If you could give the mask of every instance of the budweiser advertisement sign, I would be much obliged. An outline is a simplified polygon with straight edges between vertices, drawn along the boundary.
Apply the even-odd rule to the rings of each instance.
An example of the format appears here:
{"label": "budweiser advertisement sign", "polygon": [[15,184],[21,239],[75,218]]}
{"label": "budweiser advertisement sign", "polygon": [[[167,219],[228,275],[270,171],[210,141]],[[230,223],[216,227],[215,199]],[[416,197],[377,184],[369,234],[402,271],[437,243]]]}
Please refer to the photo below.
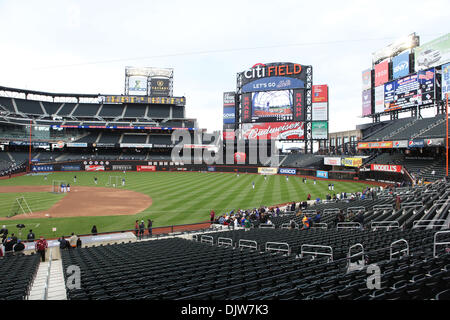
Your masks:
{"label": "budweiser advertisement sign", "polygon": [[402,166],[400,165],[394,165],[376,164],[371,164],[371,171],[375,171],[390,172],[402,172]]}
{"label": "budweiser advertisement sign", "polygon": [[245,139],[258,139],[263,140],[267,139],[290,140],[304,140],[304,122],[275,122],[273,123],[250,123],[242,125],[242,137]]}
{"label": "budweiser advertisement sign", "polygon": [[137,169],[138,172],[152,172],[156,171],[156,166],[150,165],[138,165],[136,169]]}
{"label": "budweiser advertisement sign", "polygon": [[102,165],[85,165],[85,171],[105,171],[105,167]]}

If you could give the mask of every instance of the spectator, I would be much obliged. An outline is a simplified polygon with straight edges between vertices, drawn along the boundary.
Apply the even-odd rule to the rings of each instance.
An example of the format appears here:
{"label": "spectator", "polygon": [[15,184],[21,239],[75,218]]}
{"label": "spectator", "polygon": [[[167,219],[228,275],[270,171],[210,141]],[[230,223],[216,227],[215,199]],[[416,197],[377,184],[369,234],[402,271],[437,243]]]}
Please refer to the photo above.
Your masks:
{"label": "spectator", "polygon": [[319,212],[317,209],[316,214],[313,220],[314,223],[320,223],[321,219],[321,217],[320,210]]}
{"label": "spectator", "polygon": [[308,194],[307,197],[307,201],[310,201],[311,199],[311,194]]}
{"label": "spectator", "polygon": [[45,240],[43,236],[42,235],[38,241],[37,241],[35,245],[35,249],[41,256],[42,262],[45,262],[45,254],[47,247],[48,249],[48,244],[46,240]]}
{"label": "spectator", "polygon": [[91,234],[95,235],[93,236],[97,235],[98,232],[97,229],[96,225],[94,225],[91,230]]}
{"label": "spectator", "polygon": [[3,251],[1,245],[0,248],[0,257],[3,257]]}
{"label": "spectator", "polygon": [[210,215],[210,222],[213,223],[214,222],[215,214],[214,210],[211,210]]}
{"label": "spectator", "polygon": [[81,248],[82,246],[82,242],[81,238],[77,236],[76,248]]}
{"label": "spectator", "polygon": [[148,236],[151,237],[152,237],[152,223],[151,219],[148,219],[147,227],[148,231]]}
{"label": "spectator", "polygon": [[70,239],[69,238],[70,247],[72,248],[76,248],[76,244],[78,237],[72,233]]}
{"label": "spectator", "polygon": [[17,243],[14,247],[14,253],[17,254],[22,254],[22,253],[25,249],[25,245],[23,243],[19,238],[17,241]]}
{"label": "spectator", "polygon": [[141,222],[139,226],[140,239],[142,239],[144,235],[145,229],[145,225],[144,220],[141,220]]}
{"label": "spectator", "polygon": [[306,214],[305,214],[302,220],[302,224],[303,224],[302,230],[305,230],[309,229],[310,225],[310,220],[307,216]]}
{"label": "spectator", "polygon": [[11,235],[11,240],[13,241],[14,245],[17,243],[18,239],[13,232]]}
{"label": "spectator", "polygon": [[400,209],[401,203],[401,199],[399,195],[396,196],[395,205],[395,209],[398,210]]}
{"label": "spectator", "polygon": [[66,239],[65,240],[64,236],[60,236],[62,237],[58,239],[59,244],[59,248],[64,250],[65,249],[69,248],[68,247],[68,243]]}
{"label": "spectator", "polygon": [[4,243],[6,238],[7,238],[8,232],[8,230],[5,225],[3,225],[1,231],[0,229],[0,234],[2,234],[2,239],[1,243]]}
{"label": "spectator", "polygon": [[15,244],[12,240],[9,236],[3,244],[5,249],[5,257],[12,255],[13,251],[13,248]]}
{"label": "spectator", "polygon": [[29,233],[27,236],[27,241],[30,242],[34,242],[35,238],[35,234],[33,233],[31,229],[30,228]]}
{"label": "spectator", "polygon": [[245,219],[244,225],[245,231],[249,231],[251,227],[251,224],[249,219]]}
{"label": "spectator", "polygon": [[136,237],[139,237],[139,223],[137,219],[135,222],[135,233]]}

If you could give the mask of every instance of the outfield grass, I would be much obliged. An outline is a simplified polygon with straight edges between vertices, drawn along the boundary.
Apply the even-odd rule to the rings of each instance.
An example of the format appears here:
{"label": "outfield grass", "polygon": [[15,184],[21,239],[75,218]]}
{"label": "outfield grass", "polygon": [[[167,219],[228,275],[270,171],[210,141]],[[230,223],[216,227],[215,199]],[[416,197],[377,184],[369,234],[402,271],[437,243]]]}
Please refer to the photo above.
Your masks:
{"label": "outfield grass", "polygon": [[[5,216],[9,214],[12,202],[18,194],[14,193],[0,194],[0,225],[6,224],[11,232],[16,232],[15,224],[24,223],[27,231],[31,228],[38,235],[43,235],[47,237],[57,237],[62,234],[67,235],[73,232],[80,234],[90,233],[92,226],[96,225],[99,232],[103,232],[133,229],[135,220],[151,218],[154,227],[201,222],[209,220],[209,210],[214,209],[217,215],[235,209],[247,209],[265,205],[271,205],[293,201],[305,201],[308,193],[312,194],[312,200],[319,196],[322,200],[329,193],[327,180],[318,180],[316,186],[309,178],[307,184],[303,183],[300,177],[290,176],[288,181],[282,175],[268,176],[266,182],[263,176],[252,174],[242,174],[238,177],[233,173],[165,172],[153,172],[149,173],[135,172],[120,173],[116,172],[79,172],[75,173],[50,173],[46,182],[43,176],[23,176],[6,180],[0,180],[0,186],[52,185],[52,180],[64,180],[73,185],[88,186],[94,186],[94,175],[98,178],[98,187],[104,187],[108,181],[109,176],[115,176],[126,177],[126,189],[148,194],[154,202],[150,207],[135,215],[119,216],[33,219],[23,220],[8,220]],[[44,210],[49,208],[63,196],[50,193],[40,192],[38,193],[23,193],[33,211]],[[353,192],[360,191],[368,185],[360,183],[333,181],[335,187],[334,192]],[[73,175],[77,175],[77,183],[73,182]],[[255,184],[255,190],[251,189],[253,180]],[[53,227],[57,227],[57,233],[52,232]]]}

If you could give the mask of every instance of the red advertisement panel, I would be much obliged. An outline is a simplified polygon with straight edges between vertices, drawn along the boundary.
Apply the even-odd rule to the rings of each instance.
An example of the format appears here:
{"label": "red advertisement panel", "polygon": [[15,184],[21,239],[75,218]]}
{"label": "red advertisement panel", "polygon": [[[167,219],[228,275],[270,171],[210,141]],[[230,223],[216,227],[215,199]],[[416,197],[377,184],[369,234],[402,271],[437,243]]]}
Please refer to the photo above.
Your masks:
{"label": "red advertisement panel", "polygon": [[246,156],[247,155],[243,152],[236,152],[234,155],[235,163],[240,164],[245,164]]}
{"label": "red advertisement panel", "polygon": [[300,89],[293,91],[294,99],[293,116],[293,120],[300,121],[304,121],[305,119],[305,110],[304,112],[305,99],[304,90]]}
{"label": "red advertisement panel", "polygon": [[291,140],[300,140],[304,139],[304,122],[276,122],[272,123],[262,123],[242,124],[242,135],[244,139],[258,139],[263,140],[268,139]]}
{"label": "red advertisement panel", "polygon": [[371,164],[371,171],[375,171],[392,172],[402,172],[402,166],[400,165],[394,165],[376,164]]}
{"label": "red advertisement panel", "polygon": [[85,171],[105,171],[105,167],[101,165],[85,165]]}
{"label": "red advertisement panel", "polygon": [[247,93],[242,95],[242,105],[241,116],[242,122],[246,122],[251,120],[252,113],[251,108],[251,104],[252,98],[251,93]]}
{"label": "red advertisement panel", "polygon": [[232,130],[225,130],[223,133],[223,140],[234,140],[235,138],[235,132]]}
{"label": "red advertisement panel", "polygon": [[156,171],[156,166],[144,165],[138,165],[137,167],[137,171],[142,172],[152,172]]}
{"label": "red advertisement panel", "polygon": [[313,103],[318,102],[328,102],[328,86],[326,85],[313,85],[312,88],[312,101]]}
{"label": "red advertisement panel", "polygon": [[380,63],[375,66],[375,86],[378,86],[384,84],[384,83],[389,81],[389,71],[388,73],[389,67],[389,62],[387,61],[385,61]]}

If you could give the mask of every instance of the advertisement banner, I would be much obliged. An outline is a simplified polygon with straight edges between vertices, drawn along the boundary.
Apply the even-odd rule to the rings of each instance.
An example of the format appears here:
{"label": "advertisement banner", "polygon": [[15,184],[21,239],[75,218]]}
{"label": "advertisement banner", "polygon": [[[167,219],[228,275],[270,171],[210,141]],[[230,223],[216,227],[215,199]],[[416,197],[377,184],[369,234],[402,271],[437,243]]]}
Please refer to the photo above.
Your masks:
{"label": "advertisement banner", "polygon": [[32,172],[45,172],[54,171],[53,165],[33,165],[32,168]]}
{"label": "advertisement banner", "polygon": [[406,76],[410,73],[409,56],[410,56],[409,51],[404,52],[400,54],[401,55],[396,56],[392,59],[393,67],[393,79],[397,79]]}
{"label": "advertisement banner", "polygon": [[[17,140],[19,141],[11,141],[10,140],[9,145],[26,146],[29,146],[30,144],[30,142],[28,141],[23,141]],[[48,142],[32,141],[31,142],[32,146],[35,147],[48,147],[50,146]]]}
{"label": "advertisement banner", "polygon": [[312,103],[315,103],[328,102],[328,86],[326,85],[313,85],[312,88]]}
{"label": "advertisement banner", "polygon": [[183,106],[187,103],[185,97],[152,97],[142,96],[120,95],[104,95],[104,103],[137,103],[142,104],[140,103],[149,104],[170,104],[174,105]]}
{"label": "advertisement banner", "polygon": [[131,165],[112,165],[112,170],[115,171],[129,171],[133,170],[133,166]]}
{"label": "advertisement banner", "polygon": [[445,102],[447,92],[450,96],[450,63],[449,63],[442,66],[442,100],[444,100]]}
{"label": "advertisement banner", "polygon": [[362,92],[362,116],[366,116],[371,114],[372,113],[371,96],[371,90],[369,89]]}
{"label": "advertisement banner", "polygon": [[258,167],[258,172],[259,174],[270,175],[274,175],[278,173],[278,169],[274,167]]}
{"label": "advertisement banner", "polygon": [[371,171],[375,171],[390,172],[398,172],[398,173],[402,172],[402,166],[400,165],[394,165],[376,164],[371,164]]}
{"label": "advertisement banner", "polygon": [[265,123],[243,124],[241,134],[244,139],[263,139],[296,140],[300,140],[304,139],[304,122],[281,122],[277,123]]}
{"label": "advertisement banner", "polygon": [[242,94],[241,109],[241,121],[243,122],[247,122],[251,121],[252,113],[252,104],[251,106],[252,100],[252,94],[250,93],[246,93],[248,94]]}
{"label": "advertisement banner", "polygon": [[432,104],[434,100],[435,96],[435,75],[436,71],[433,67],[432,69],[420,71],[418,73],[418,81],[419,85],[418,96],[418,101],[420,105],[425,105]]}
{"label": "advertisement banner", "polygon": [[372,149],[389,148],[393,148],[393,142],[391,141],[380,141],[378,142],[359,142],[357,148],[360,149]]}
{"label": "advertisement banner", "polygon": [[223,95],[223,104],[225,108],[225,106],[234,107],[235,105],[235,92],[224,92]]}
{"label": "advertisement banner", "polygon": [[324,164],[327,165],[335,165],[340,166],[341,164],[341,158],[339,157],[325,157],[324,160]]}
{"label": "advertisement banner", "polygon": [[328,173],[327,171],[323,171],[317,170],[316,173],[316,177],[321,178],[329,179],[328,178]]}
{"label": "advertisement banner", "polygon": [[131,76],[129,77],[128,88],[128,93],[131,95],[140,95],[144,96],[147,95],[147,77],[143,76]]}
{"label": "advertisement banner", "polygon": [[412,139],[414,140],[409,140],[408,147],[411,148],[421,148],[425,146],[424,140],[422,139]]}
{"label": "advertisement banner", "polygon": [[216,170],[217,169],[213,166],[208,166],[207,169],[207,171],[211,172],[215,172]]}
{"label": "advertisement banner", "polygon": [[87,143],[66,143],[66,147],[87,147]]}
{"label": "advertisement banner", "polygon": [[223,140],[234,140],[235,138],[235,131],[233,130],[225,130],[223,133]]}
{"label": "advertisement banner", "polygon": [[293,168],[280,168],[279,170],[279,174],[283,174],[294,175],[296,174],[297,170]]}
{"label": "advertisement banner", "polygon": [[328,122],[313,122],[311,123],[312,139],[328,139]]}
{"label": "advertisement banner", "polygon": [[343,166],[358,167],[362,165],[362,158],[342,158],[341,161],[341,165]]}
{"label": "advertisement banner", "polygon": [[375,113],[385,112],[384,111],[384,106],[385,108],[384,101],[384,95],[385,97],[384,90],[384,85],[382,85],[375,88]]}
{"label": "advertisement banner", "polygon": [[170,79],[166,78],[152,78],[150,84],[150,94],[151,96],[160,97],[169,97],[170,95]]}
{"label": "advertisement banner", "polygon": [[156,166],[152,165],[138,165],[136,168],[137,171],[140,172],[152,172],[156,171]]}
{"label": "advertisement banner", "polygon": [[402,140],[398,141],[393,141],[393,148],[407,148],[408,146],[408,140]]}
{"label": "advertisement banner", "polygon": [[304,111],[305,103],[305,97],[304,90],[302,89],[295,89],[297,90],[293,90],[293,109],[292,113],[293,113],[292,119],[295,121],[304,121],[305,119],[305,109]]}
{"label": "advertisement banner", "polygon": [[105,171],[105,167],[102,165],[85,165],[85,171]]}
{"label": "advertisement banner", "polygon": [[432,139],[427,139],[425,140],[426,144],[426,146],[444,146],[444,138],[434,138]]}
{"label": "advertisement banner", "polygon": [[315,121],[327,121],[328,119],[328,102],[322,102],[320,103],[312,103],[312,120]]}
{"label": "advertisement banner", "polygon": [[371,79],[372,81],[371,74],[372,69],[367,69],[362,72],[362,91],[371,89]]}
{"label": "advertisement banner", "polygon": [[120,147],[127,148],[152,148],[152,144],[143,144],[127,143],[120,143]]}
{"label": "advertisement banner", "polygon": [[416,106],[419,102],[419,93],[418,95],[419,85],[417,73],[409,76],[384,84],[384,95],[385,111],[389,111],[411,107]]}
{"label": "advertisement banner", "polygon": [[388,81],[389,81],[389,71],[388,73],[389,67],[389,63],[387,60],[376,65],[375,66],[375,81],[374,83],[375,87],[379,86],[383,84]]}
{"label": "advertisement banner", "polygon": [[79,165],[62,165],[61,167],[61,171],[79,171],[81,170],[81,166]]}
{"label": "advertisement banner", "polygon": [[418,47],[414,48],[415,56],[415,70],[418,71],[430,68],[430,67],[442,65],[450,62],[450,33],[447,34],[429,42],[422,45]]}
{"label": "advertisement banner", "polygon": [[224,107],[223,112],[223,123],[226,124],[231,124],[235,123],[235,108],[233,107]]}

